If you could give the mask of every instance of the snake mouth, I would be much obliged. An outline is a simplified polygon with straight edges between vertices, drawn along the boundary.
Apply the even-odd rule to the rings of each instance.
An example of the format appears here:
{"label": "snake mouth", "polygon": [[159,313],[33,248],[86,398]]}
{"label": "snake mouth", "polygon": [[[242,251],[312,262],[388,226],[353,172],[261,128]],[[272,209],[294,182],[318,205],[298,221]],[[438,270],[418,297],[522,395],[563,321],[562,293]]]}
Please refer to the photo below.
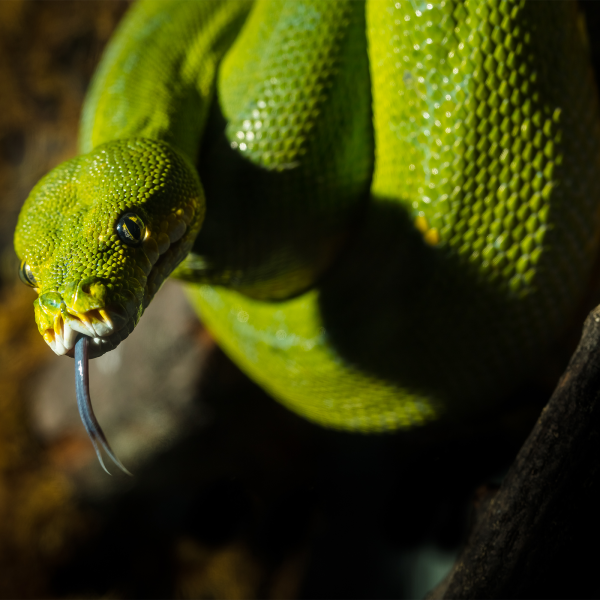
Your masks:
{"label": "snake mouth", "polygon": [[82,336],[88,336],[89,358],[95,358],[117,347],[133,330],[141,315],[165,280],[191,249],[201,222],[191,209],[181,209],[168,218],[161,229],[152,234],[149,229],[138,254],[135,269],[136,289],[119,292],[117,302],[110,302],[106,281],[96,275],[69,283],[60,292],[53,291],[42,293],[34,303],[38,328],[45,341],[56,354],[74,357],[76,342]]}
{"label": "snake mouth", "polygon": [[[88,337],[89,358],[96,358],[117,347],[132,332],[142,313],[170,273],[189,251],[193,239],[181,239],[186,228],[182,227],[175,240],[163,241],[159,250],[158,245],[149,238],[144,248],[147,260],[141,265],[137,280],[143,282],[142,292],[137,298],[132,296],[122,304],[103,306],[103,301],[97,300],[93,294],[104,295],[103,287],[101,281],[93,277],[73,285],[77,290],[77,294],[63,296],[57,293],[43,294],[38,300],[39,315],[36,319],[44,340],[57,355],[74,356],[76,342],[82,335]],[[87,297],[87,304],[97,305],[85,311],[78,311],[74,307],[77,298]]]}
{"label": "snake mouth", "polygon": [[53,326],[45,330],[43,337],[46,342],[57,355],[67,355],[73,357],[76,341],[82,335],[89,337],[89,347],[90,357],[97,357],[114,348],[130,334],[136,322],[123,308],[106,308],[94,309],[84,312],[78,312],[68,308],[55,316]]}

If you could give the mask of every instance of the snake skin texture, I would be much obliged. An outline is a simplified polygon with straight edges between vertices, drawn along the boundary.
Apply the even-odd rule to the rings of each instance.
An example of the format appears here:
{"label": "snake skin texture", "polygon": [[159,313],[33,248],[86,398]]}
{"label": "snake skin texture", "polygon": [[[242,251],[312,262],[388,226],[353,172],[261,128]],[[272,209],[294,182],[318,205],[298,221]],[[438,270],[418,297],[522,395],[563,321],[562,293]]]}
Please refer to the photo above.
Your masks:
{"label": "snake skin texture", "polygon": [[[173,150],[198,169],[195,212],[207,215],[187,257],[173,274],[188,281],[188,295],[208,329],[239,366],[284,405],[321,425],[364,432],[404,429],[490,407],[508,393],[540,362],[582,300],[598,250],[600,136],[597,97],[589,61],[584,25],[574,2],[527,2],[523,0],[366,1],[259,0],[253,4],[232,2],[142,2],[134,6],[111,44],[97,74],[84,111],[81,148],[84,153],[146,137]],[[31,249],[44,242],[52,225],[38,209],[45,188],[41,182],[27,202],[16,235],[17,252],[45,295],[79,283],[54,276],[59,253],[40,261]],[[145,249],[127,254],[138,266],[144,262]],[[170,264],[151,279],[157,288],[171,268]],[[130,177],[125,173],[107,179],[115,188]],[[164,226],[148,216],[151,231]],[[72,164],[85,165],[86,153]]]}

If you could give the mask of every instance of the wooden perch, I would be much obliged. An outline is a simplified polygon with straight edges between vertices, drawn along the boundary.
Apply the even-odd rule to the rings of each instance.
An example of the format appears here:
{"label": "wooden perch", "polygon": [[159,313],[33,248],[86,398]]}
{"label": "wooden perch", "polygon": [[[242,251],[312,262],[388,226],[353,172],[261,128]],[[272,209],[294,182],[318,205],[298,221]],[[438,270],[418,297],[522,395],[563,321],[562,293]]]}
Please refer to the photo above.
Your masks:
{"label": "wooden perch", "polygon": [[561,598],[600,597],[600,579],[598,572],[600,559],[600,305],[586,319],[581,341],[549,402],[542,412],[532,432],[521,449],[497,493],[480,489],[477,515],[468,542],[449,575],[427,598]]}

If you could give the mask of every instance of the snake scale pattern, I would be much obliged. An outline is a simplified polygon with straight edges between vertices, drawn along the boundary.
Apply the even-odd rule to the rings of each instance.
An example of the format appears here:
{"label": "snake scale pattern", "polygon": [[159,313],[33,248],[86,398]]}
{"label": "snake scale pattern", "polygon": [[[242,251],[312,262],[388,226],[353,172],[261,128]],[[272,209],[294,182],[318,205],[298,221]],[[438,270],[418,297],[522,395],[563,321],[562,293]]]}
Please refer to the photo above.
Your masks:
{"label": "snake scale pattern", "polygon": [[[14,241],[23,280],[36,289],[35,314],[40,333],[57,354],[77,355],[84,372],[83,345],[93,358],[113,348],[130,334],[157,290],[170,274],[185,280],[189,299],[225,351],[256,381],[287,407],[324,426],[366,432],[404,429],[489,406],[515,387],[562,331],[588,285],[600,234],[600,135],[597,101],[583,22],[575,3],[514,0],[366,0],[263,0],[141,1],[132,7],[110,43],[88,94],[81,122],[80,155],[55,168],[33,189],[21,212]],[[88,420],[88,431],[102,434],[98,425]],[[93,417],[88,397],[79,403]]]}

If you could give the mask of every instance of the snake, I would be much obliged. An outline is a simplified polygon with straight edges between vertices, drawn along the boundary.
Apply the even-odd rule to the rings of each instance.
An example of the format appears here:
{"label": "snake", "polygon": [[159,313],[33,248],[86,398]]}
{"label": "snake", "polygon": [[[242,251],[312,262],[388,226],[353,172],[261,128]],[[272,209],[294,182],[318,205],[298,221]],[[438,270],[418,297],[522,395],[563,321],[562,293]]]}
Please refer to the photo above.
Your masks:
{"label": "snake", "polygon": [[35,289],[34,313],[40,334],[56,354],[74,356],[79,410],[103,468],[101,449],[122,469],[92,411],[88,384],[88,360],[111,350],[129,335],[168,276],[182,279],[187,297],[214,338],[238,366],[279,402],[310,421],[333,429],[370,433],[410,430],[493,407],[530,374],[573,316],[590,281],[600,235],[600,134],[597,99],[584,24],[575,2],[511,0],[169,0],[141,0],[130,8],[108,45],[88,91],[81,117],[79,155],[57,166],[39,181],[23,204],[14,237],[22,281]]}

